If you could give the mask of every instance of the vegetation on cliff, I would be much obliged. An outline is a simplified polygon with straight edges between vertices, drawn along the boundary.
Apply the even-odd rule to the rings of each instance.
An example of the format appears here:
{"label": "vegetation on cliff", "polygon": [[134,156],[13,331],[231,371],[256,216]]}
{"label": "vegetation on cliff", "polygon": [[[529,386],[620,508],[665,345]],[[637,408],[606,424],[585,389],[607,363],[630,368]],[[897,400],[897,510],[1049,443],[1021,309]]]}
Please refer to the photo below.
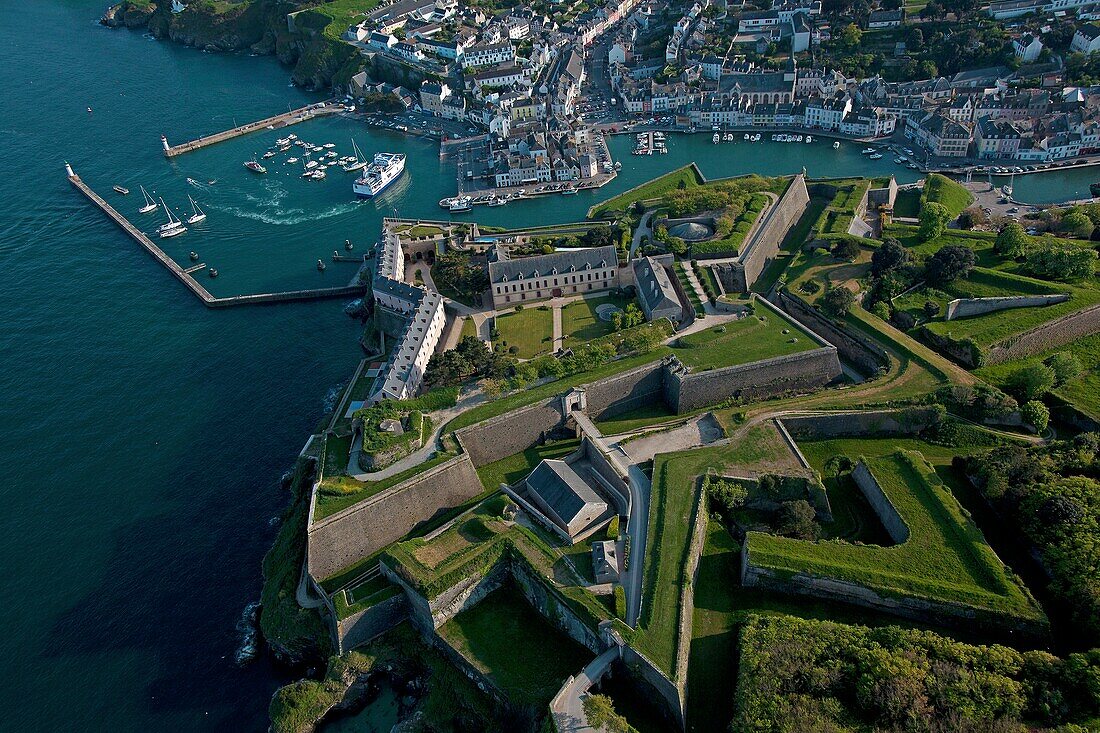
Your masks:
{"label": "vegetation on cliff", "polygon": [[322,658],[329,654],[329,633],[316,610],[303,608],[297,603],[296,596],[305,551],[306,529],[313,467],[307,460],[300,460],[291,479],[292,502],[286,511],[279,532],[271,549],[263,560],[264,585],[261,596],[260,629],[276,657],[285,662],[299,664],[307,660]]}

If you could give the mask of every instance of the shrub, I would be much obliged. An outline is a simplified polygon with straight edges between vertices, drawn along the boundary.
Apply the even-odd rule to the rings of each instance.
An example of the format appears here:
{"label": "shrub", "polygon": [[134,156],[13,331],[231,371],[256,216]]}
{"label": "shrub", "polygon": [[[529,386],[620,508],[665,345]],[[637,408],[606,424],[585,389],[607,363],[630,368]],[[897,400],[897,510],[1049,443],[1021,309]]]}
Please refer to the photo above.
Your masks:
{"label": "shrub", "polygon": [[1083,211],[1077,210],[1073,210],[1063,216],[1060,225],[1062,231],[1067,234],[1074,237],[1085,239],[1089,238],[1092,234],[1095,227],[1092,221]]}
{"label": "shrub", "polygon": [[947,245],[938,250],[928,261],[926,265],[926,278],[930,281],[937,284],[950,282],[960,277],[964,277],[975,267],[976,257],[974,251],[963,245]]}
{"label": "shrub", "polygon": [[1054,245],[1032,251],[1027,257],[1025,268],[1038,278],[1049,278],[1062,281],[1080,279],[1093,274],[1097,253],[1093,250],[1074,246]]}
{"label": "shrub", "polygon": [[1041,398],[1053,388],[1056,382],[1055,372],[1049,367],[1044,364],[1033,364],[1019,369],[1010,376],[1008,380],[1010,390],[1015,392],[1019,397],[1025,400],[1036,400]]}
{"label": "shrub", "polygon": [[1044,362],[1054,372],[1055,378],[1055,386],[1060,386],[1080,375],[1083,370],[1083,367],[1079,359],[1073,354],[1069,352],[1058,352],[1047,358]]}
{"label": "shrub", "polygon": [[1025,403],[1021,409],[1021,415],[1025,422],[1031,425],[1035,428],[1036,432],[1042,434],[1047,428],[1049,421],[1049,411],[1045,404],[1037,400],[1032,400]]}
{"label": "shrub", "polygon": [[889,303],[883,300],[878,300],[871,305],[870,312],[877,317],[885,321],[890,321],[892,316]]}
{"label": "shrub", "polygon": [[618,515],[615,515],[606,527],[605,535],[606,539],[611,540],[617,539],[620,528],[620,519]]}
{"label": "shrub", "polygon": [[776,518],[776,529],[781,535],[806,540],[814,540],[818,538],[820,529],[815,520],[816,512],[811,504],[804,500],[782,502]]}
{"label": "shrub", "polygon": [[1013,259],[1025,256],[1032,243],[1031,239],[1020,224],[1013,222],[1004,226],[1000,231],[994,243],[994,252],[1002,257]]}
{"label": "shrub", "polygon": [[910,253],[895,239],[887,237],[879,248],[872,254],[871,263],[871,272],[874,277],[880,277],[887,272],[906,266],[910,259]]}
{"label": "shrub", "polygon": [[823,310],[830,315],[837,317],[842,317],[847,315],[855,302],[855,296],[851,291],[844,287],[833,287],[823,295],[821,301]]}
{"label": "shrub", "polygon": [[627,606],[624,587],[617,584],[614,587],[613,593],[616,617],[625,620],[627,616]]}
{"label": "shrub", "polygon": [[821,284],[815,279],[811,278],[800,283],[798,288],[802,293],[810,295],[817,293],[821,290]]}
{"label": "shrub", "polygon": [[858,257],[860,250],[860,243],[858,238],[853,236],[843,236],[837,238],[832,248],[832,255],[837,258],[848,261],[853,261]]}
{"label": "shrub", "polygon": [[938,302],[931,300],[924,302],[923,311],[926,317],[930,319],[934,318],[941,312],[941,307]]}

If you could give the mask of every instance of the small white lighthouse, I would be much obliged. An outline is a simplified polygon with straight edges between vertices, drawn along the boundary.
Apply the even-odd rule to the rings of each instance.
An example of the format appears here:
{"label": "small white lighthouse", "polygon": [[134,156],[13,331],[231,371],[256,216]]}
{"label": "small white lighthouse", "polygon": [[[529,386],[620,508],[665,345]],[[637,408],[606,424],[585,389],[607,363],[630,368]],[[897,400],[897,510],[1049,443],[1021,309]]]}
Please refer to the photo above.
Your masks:
{"label": "small white lighthouse", "polygon": [[167,140],[165,134],[160,137],[164,154],[167,156],[170,152],[170,147]]}
{"label": "small white lighthouse", "polygon": [[69,178],[74,178],[75,174],[70,164],[66,160],[65,165],[66,173]]}

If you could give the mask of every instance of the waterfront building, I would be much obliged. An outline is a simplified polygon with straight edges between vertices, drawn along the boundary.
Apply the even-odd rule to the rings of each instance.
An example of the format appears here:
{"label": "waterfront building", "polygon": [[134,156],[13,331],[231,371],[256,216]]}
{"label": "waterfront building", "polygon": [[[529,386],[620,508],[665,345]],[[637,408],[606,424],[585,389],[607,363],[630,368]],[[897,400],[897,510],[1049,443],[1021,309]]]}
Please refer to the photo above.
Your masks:
{"label": "waterfront building", "polygon": [[566,295],[583,294],[619,287],[618,258],[614,245],[579,250],[556,252],[548,255],[511,259],[503,248],[496,247],[488,265],[489,276],[494,308],[499,309],[522,303]]}

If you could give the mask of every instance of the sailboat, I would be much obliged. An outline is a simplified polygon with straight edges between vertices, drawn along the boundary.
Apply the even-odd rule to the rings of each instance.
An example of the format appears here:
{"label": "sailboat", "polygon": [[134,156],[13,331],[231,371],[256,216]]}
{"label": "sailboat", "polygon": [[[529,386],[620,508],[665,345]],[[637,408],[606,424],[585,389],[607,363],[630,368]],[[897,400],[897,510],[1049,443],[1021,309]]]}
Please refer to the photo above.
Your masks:
{"label": "sailboat", "polygon": [[158,207],[157,203],[153,200],[146,190],[142,186],[140,189],[143,194],[145,203],[142,207],[138,209],[139,213],[149,213],[157,209]]}
{"label": "sailboat", "polygon": [[353,139],[352,141],[356,162],[343,166],[343,171],[350,172],[360,170],[369,164]]}
{"label": "sailboat", "polygon": [[193,215],[188,218],[187,223],[192,225],[204,221],[208,216],[198,206],[196,201],[189,195],[188,197],[193,207]]}
{"label": "sailboat", "polygon": [[175,217],[161,197],[160,203],[168,217],[168,222],[162,225],[157,228],[157,233],[163,236],[168,232],[172,230],[182,228],[182,221]]}

